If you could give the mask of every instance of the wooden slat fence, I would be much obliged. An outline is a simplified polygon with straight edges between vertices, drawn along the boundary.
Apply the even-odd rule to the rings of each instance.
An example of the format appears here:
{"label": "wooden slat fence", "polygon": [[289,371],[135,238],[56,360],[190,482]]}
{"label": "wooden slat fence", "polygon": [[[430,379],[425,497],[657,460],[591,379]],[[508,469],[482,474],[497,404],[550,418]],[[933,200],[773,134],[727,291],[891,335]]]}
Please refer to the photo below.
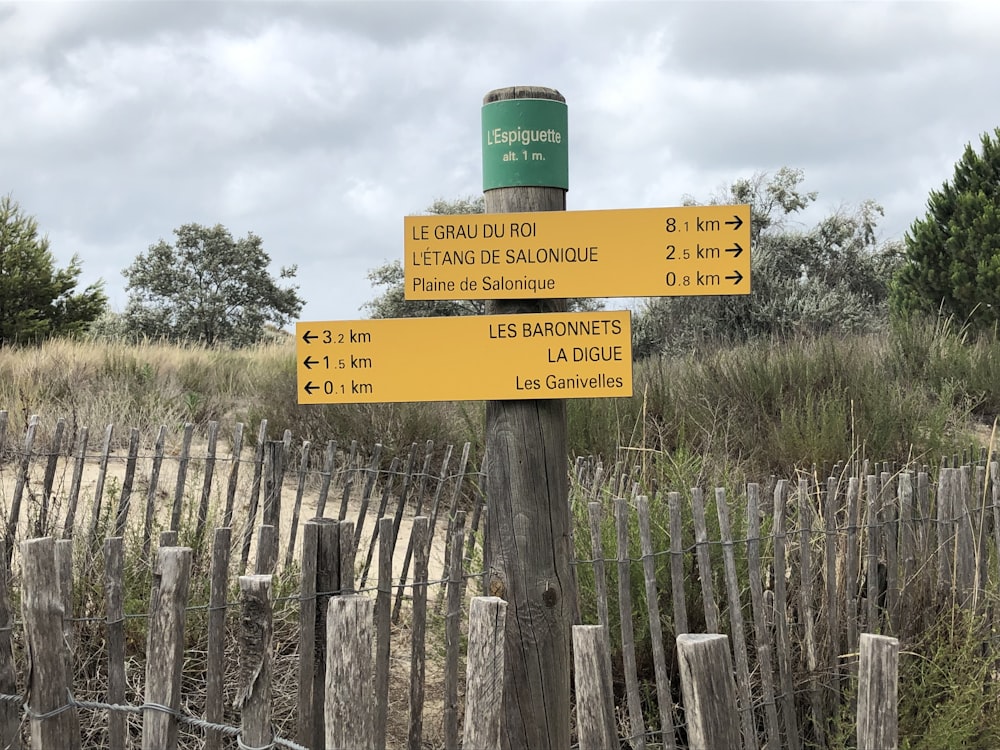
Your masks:
{"label": "wooden slat fence", "polygon": [[[713,500],[700,488],[645,495],[621,463],[610,469],[596,461],[580,459],[575,466],[576,576],[594,599],[581,601],[583,623],[602,625],[615,669],[618,733],[626,747],[686,748],[691,739],[682,696],[676,685],[683,674],[677,662],[676,637],[684,633],[725,634],[734,684],[732,714],[739,728],[739,748],[826,748],[841,716],[858,702],[859,654],[864,633],[911,643],[940,620],[963,610],[981,623],[983,659],[1000,658],[991,621],[1000,604],[1000,464],[984,451],[974,464],[944,458],[935,482],[927,466],[892,467],[858,462],[833,467],[826,472],[715,490]],[[614,590],[632,602],[607,628]],[[634,706],[637,682],[644,697],[641,707]],[[640,628],[647,617],[655,624]]]}
{"label": "wooden slat fence", "polygon": [[[268,746],[321,749],[357,736],[372,747],[492,747],[498,738],[503,612],[500,600],[469,600],[481,584],[485,510],[469,445],[456,463],[452,446],[407,446],[394,457],[380,444],[326,442],[323,452],[270,437],[263,423],[254,446],[243,446],[243,427],[161,430],[148,444],[133,430],[119,437],[109,424],[92,447],[87,429],[29,419],[19,437],[0,411],[0,503],[8,568],[0,584],[0,738],[13,748],[47,732],[79,733],[83,747],[140,748]],[[955,607],[984,619],[996,611],[1000,541],[1000,469],[986,456],[974,463],[947,460],[932,479],[931,469],[852,462],[825,472],[726,488],[644,492],[642,478],[591,460],[577,461],[570,501],[577,519],[575,577],[580,584],[577,670],[580,699],[594,705],[576,731],[579,747],[605,747],[611,730],[623,748],[697,748],[696,732],[735,732],[741,748],[824,748],[839,716],[856,709],[858,741],[897,742],[895,723],[884,725],[898,694],[893,679],[900,647]],[[732,681],[731,727],[707,728],[684,684],[700,670],[678,650],[686,634],[724,634],[724,679]],[[350,649],[342,635],[345,619],[372,625]],[[372,677],[346,687],[334,676],[345,667]],[[998,659],[988,627],[984,630],[984,658]],[[371,660],[362,673],[355,659],[366,652]],[[364,711],[344,713],[367,695]],[[468,635],[468,656],[461,652],[463,628]],[[462,613],[486,613],[481,624]]]}

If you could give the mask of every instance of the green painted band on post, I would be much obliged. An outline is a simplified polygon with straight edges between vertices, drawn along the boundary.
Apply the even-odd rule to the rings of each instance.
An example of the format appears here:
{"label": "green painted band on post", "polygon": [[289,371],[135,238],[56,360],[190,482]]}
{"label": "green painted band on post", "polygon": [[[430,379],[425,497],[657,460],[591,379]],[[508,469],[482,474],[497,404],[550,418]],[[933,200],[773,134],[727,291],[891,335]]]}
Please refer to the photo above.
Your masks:
{"label": "green painted band on post", "polygon": [[487,103],[482,108],[482,120],[483,190],[519,186],[535,186],[568,189],[568,168],[567,107],[564,102],[547,99],[512,99]]}

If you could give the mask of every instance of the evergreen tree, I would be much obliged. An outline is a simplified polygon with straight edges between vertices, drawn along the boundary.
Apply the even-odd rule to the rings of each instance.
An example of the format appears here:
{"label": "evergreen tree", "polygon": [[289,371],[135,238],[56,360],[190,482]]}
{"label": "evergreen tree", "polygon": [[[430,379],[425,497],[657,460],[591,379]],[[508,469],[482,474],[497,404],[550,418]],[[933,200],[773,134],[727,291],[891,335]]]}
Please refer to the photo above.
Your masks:
{"label": "evergreen tree", "polygon": [[893,310],[904,314],[918,312],[955,316],[956,322],[976,328],[995,326],[1000,319],[1000,127],[986,134],[981,137],[982,151],[978,152],[968,145],[956,166],[952,180],[930,194],[925,218],[915,220],[905,238],[905,259],[894,280],[892,292]]}
{"label": "evergreen tree", "polygon": [[80,293],[76,290],[81,269],[78,258],[75,254],[66,268],[56,268],[47,237],[39,236],[37,220],[23,213],[11,196],[0,197],[0,345],[18,342],[35,342],[48,337],[82,332],[106,307],[107,299],[103,291],[103,282],[93,283]]}

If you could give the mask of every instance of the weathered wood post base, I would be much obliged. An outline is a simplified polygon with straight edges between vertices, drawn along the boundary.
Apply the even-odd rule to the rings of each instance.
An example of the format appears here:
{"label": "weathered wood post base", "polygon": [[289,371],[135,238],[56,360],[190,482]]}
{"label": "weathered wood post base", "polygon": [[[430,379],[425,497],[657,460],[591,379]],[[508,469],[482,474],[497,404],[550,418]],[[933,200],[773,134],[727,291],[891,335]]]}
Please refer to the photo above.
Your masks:
{"label": "weathered wood post base", "polygon": [[897,705],[899,642],[896,638],[865,633],[860,636],[859,680],[857,710],[857,745],[860,750],[895,750],[898,746],[898,709]]}
{"label": "weathered wood post base", "polygon": [[504,682],[506,602],[498,597],[474,597],[470,603],[467,660],[466,708],[463,737],[463,747],[499,750]]}
{"label": "weathered wood post base", "polygon": [[272,707],[271,677],[272,673],[271,657],[273,628],[271,596],[272,575],[240,576],[241,610],[239,641],[239,661],[240,685],[234,703],[241,712],[241,741],[249,747],[267,747],[274,741],[271,727]]}
{"label": "weathered wood post base", "polygon": [[717,750],[721,748],[741,748],[742,744],[739,726],[733,665],[729,650],[727,636],[716,634],[684,634],[676,636],[683,700],[691,750]]}
{"label": "weathered wood post base", "polygon": [[618,742],[614,712],[614,701],[610,651],[604,625],[579,625],[572,628],[575,672],[577,725],[580,750],[601,750],[614,747]]}
{"label": "weathered wood post base", "polygon": [[30,662],[30,674],[27,686],[32,748],[65,748],[77,750],[82,746],[77,709],[69,705],[71,677],[67,670],[66,649],[63,630],[65,611],[57,576],[56,542],[52,537],[26,540],[20,544],[23,561],[23,588],[22,609],[25,626],[25,634]]}
{"label": "weathered wood post base", "polygon": [[327,661],[325,695],[325,747],[332,749],[351,748],[358,750],[375,750],[374,715],[374,677],[372,651],[374,601],[355,594],[331,597],[328,604],[327,637]]}
{"label": "weathered wood post base", "polygon": [[[178,711],[180,706],[181,685],[184,645],[185,609],[187,604],[193,551],[186,547],[159,547],[152,590],[148,631],[145,700],[146,704],[164,707],[170,711]],[[175,750],[178,739],[178,724],[174,715],[150,707],[144,711],[142,739],[143,750]]]}

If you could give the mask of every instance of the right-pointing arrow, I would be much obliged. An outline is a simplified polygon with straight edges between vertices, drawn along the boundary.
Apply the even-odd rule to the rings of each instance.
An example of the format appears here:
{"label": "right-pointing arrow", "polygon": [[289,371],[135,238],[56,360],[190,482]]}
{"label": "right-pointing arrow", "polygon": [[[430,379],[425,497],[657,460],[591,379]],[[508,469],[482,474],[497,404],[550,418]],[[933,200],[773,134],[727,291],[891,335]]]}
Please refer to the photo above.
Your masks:
{"label": "right-pointing arrow", "polygon": [[725,252],[734,254],[734,258],[738,257],[742,254],[743,250],[742,246],[738,243],[734,243],[734,247],[728,248],[725,251]]}
{"label": "right-pointing arrow", "polygon": [[725,224],[728,225],[732,225],[734,230],[739,230],[743,223],[742,219],[738,215],[734,215],[734,221],[726,221]]}
{"label": "right-pointing arrow", "polygon": [[725,277],[727,280],[732,278],[734,285],[738,285],[744,278],[741,273],[737,270],[735,270],[733,275],[729,275]]}

